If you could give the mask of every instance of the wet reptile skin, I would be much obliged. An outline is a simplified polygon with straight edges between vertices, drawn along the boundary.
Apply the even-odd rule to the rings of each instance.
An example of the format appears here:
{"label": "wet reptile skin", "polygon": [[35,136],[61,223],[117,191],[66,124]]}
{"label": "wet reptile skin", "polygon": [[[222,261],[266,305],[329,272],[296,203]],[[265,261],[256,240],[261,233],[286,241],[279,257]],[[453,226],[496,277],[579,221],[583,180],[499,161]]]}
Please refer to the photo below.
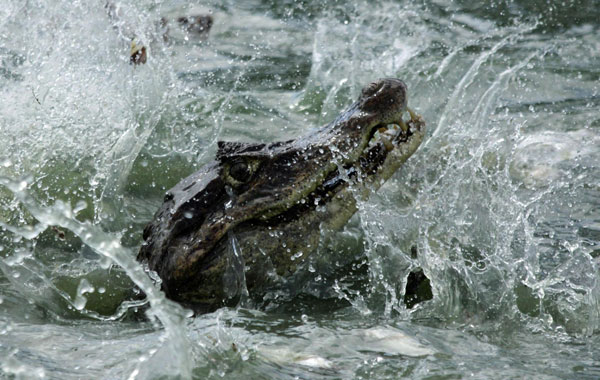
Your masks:
{"label": "wet reptile skin", "polygon": [[215,161],[183,180],[166,194],[164,203],[144,231],[144,242],[137,257],[162,278],[162,288],[170,298],[196,310],[207,311],[234,302],[245,288],[252,295],[259,294],[275,275],[284,276],[292,273],[318,246],[322,228],[337,229],[342,228],[356,210],[356,197],[366,198],[370,192],[379,188],[417,149],[424,135],[424,122],[418,117],[408,122],[407,128],[390,129],[384,138],[374,136],[375,131],[392,123],[400,121],[407,104],[406,85],[398,79],[386,78],[367,85],[353,104],[330,124],[298,139],[268,144],[254,144],[220,141]]}

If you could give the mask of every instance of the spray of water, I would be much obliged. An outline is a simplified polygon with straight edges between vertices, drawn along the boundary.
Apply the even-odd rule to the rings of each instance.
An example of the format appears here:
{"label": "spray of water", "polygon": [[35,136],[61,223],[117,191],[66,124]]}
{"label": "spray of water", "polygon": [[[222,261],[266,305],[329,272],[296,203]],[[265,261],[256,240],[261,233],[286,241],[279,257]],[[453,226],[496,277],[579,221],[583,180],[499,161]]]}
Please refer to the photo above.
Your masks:
{"label": "spray of water", "polygon": [[[176,304],[166,299],[163,293],[156,288],[141,266],[133,259],[134,255],[127,248],[123,247],[118,238],[114,237],[88,222],[81,222],[76,219],[70,206],[61,202],[57,203],[51,207],[40,207],[37,203],[27,192],[27,185],[26,181],[13,182],[5,178],[0,178],[0,184],[8,188],[34,218],[43,226],[57,226],[67,229],[80,238],[82,242],[95,251],[108,258],[124,269],[127,274],[137,286],[146,293],[148,301],[153,307],[148,311],[149,316],[157,318],[165,328],[169,343],[161,348],[161,354],[157,356],[164,360],[175,360],[168,370],[186,376],[190,376],[192,360],[188,355],[189,351],[189,344],[185,333],[183,320],[191,315]],[[78,291],[78,297],[74,301],[76,309],[83,310],[82,297],[84,292],[81,287],[86,287],[87,291],[91,290],[83,280]],[[136,369],[132,375],[135,379],[135,374],[140,369]]]}
{"label": "spray of water", "polygon": [[[155,23],[195,9],[182,3],[164,5],[161,1],[117,2],[123,13],[117,21],[109,16],[103,2],[10,1],[0,9],[0,97],[2,101],[0,154],[0,306],[11,313],[0,316],[0,370],[15,376],[62,376],[77,346],[77,377],[89,375],[84,368],[112,368],[113,377],[147,378],[157,374],[206,377],[255,375],[259,377],[379,377],[399,373],[422,378],[436,371],[454,376],[458,367],[484,378],[514,368],[506,377],[526,377],[550,367],[563,377],[574,377],[557,367],[589,370],[598,356],[566,343],[560,353],[546,348],[581,336],[593,342],[600,324],[598,269],[600,220],[598,128],[597,29],[593,6],[572,25],[567,2],[552,5],[539,1],[488,2],[489,7],[473,8],[460,1],[328,4],[318,1],[293,3],[214,3],[215,31],[207,41],[195,41],[170,23],[173,39],[164,44]],[[216,139],[266,142],[294,138],[333,119],[373,78],[399,76],[409,85],[409,105],[424,116],[430,133],[420,150],[379,192],[360,204],[358,214],[343,232],[324,236],[318,259],[310,263],[289,300],[272,291],[266,312],[226,309],[189,321],[186,312],[166,299],[134,259],[143,226],[158,207],[165,190],[212,158]],[[402,300],[409,273],[420,268],[431,281],[433,299],[408,310]],[[153,326],[137,321],[133,327],[126,322],[133,310],[145,305],[128,293],[134,285],[147,294]],[[148,43],[148,63],[138,66],[128,65],[131,34]],[[233,291],[243,293],[243,265],[230,235]],[[435,352],[441,352],[432,360],[413,359],[410,354]],[[123,352],[123,358],[107,358],[107,352]],[[534,9],[533,18],[513,16]]]}

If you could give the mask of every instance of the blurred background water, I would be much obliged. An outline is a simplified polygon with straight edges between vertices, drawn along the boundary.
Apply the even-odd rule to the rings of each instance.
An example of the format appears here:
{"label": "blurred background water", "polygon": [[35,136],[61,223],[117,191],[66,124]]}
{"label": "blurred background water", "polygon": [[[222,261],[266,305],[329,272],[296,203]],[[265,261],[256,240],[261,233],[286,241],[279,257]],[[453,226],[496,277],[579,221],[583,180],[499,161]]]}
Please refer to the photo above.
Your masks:
{"label": "blurred background water", "polygon": [[[595,0],[384,1],[375,3],[312,0],[290,1],[114,1],[119,17],[110,17],[104,1],[6,0],[0,10],[0,378],[251,378],[255,379],[514,378],[600,378],[600,286],[598,279],[600,240],[600,8]],[[218,140],[266,142],[294,138],[332,120],[373,79],[392,76],[402,78],[409,87],[409,104],[428,122],[428,134],[421,148],[379,192],[366,201],[343,231],[326,237],[305,271],[289,281],[289,288],[268,293],[260,304],[226,309],[195,317],[165,298],[134,258],[141,243],[141,231],[157,209],[166,190],[212,159]],[[408,310],[403,301],[407,276],[419,267],[430,280],[434,298]],[[176,17],[210,13],[215,21],[207,39],[178,27]],[[130,40],[134,35],[149,48],[145,65],[129,65]],[[161,17],[169,21],[169,40],[162,39]],[[136,286],[147,294],[146,299],[135,292]]]}

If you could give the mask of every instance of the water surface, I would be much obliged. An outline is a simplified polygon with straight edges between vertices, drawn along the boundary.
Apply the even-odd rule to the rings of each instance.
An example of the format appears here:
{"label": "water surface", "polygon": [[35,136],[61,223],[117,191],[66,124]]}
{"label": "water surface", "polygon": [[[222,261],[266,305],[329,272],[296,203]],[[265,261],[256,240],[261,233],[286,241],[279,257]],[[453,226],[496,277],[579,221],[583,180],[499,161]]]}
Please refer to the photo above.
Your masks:
{"label": "water surface", "polygon": [[[600,281],[600,10],[595,1],[488,0],[474,5],[469,1],[330,2],[318,1],[151,1],[117,2],[119,18],[110,18],[102,1],[7,0],[0,13],[0,378],[251,378],[255,379],[536,378],[600,378]],[[364,85],[379,77],[400,77],[409,85],[409,104],[428,122],[428,135],[419,150],[381,190],[366,201],[342,232],[324,235],[320,251],[286,288],[268,293],[263,300],[195,317],[164,298],[150,273],[134,260],[141,241],[141,231],[157,209],[166,190],[213,158],[217,140],[265,142],[294,138],[328,122],[356,98]],[[209,11],[216,21],[207,40],[186,33],[170,21],[169,42],[163,42],[158,20]],[[407,276],[419,267],[431,281],[433,299],[407,310],[403,298]],[[134,36],[148,45],[148,63],[138,66],[129,65],[130,38]]]}

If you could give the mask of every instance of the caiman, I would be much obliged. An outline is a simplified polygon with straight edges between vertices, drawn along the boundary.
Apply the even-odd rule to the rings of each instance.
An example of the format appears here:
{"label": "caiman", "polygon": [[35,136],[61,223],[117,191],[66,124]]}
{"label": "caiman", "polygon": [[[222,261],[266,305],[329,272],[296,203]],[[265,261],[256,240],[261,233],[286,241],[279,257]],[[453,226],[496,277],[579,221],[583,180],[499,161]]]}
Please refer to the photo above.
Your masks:
{"label": "caiman", "polygon": [[[331,123],[298,139],[267,144],[235,142],[219,142],[215,160],[182,181],[166,193],[163,204],[143,232],[144,241],[137,258],[159,275],[162,288],[168,297],[197,311],[209,311],[234,302],[245,292],[253,296],[260,295],[273,277],[290,275],[318,246],[322,228],[334,230],[342,228],[357,209],[357,199],[366,199],[371,191],[375,191],[418,149],[425,132],[425,124],[422,118],[407,107],[407,86],[399,79],[386,78],[375,81],[363,88],[358,99]],[[407,121],[402,121],[405,111],[411,116]]]}

